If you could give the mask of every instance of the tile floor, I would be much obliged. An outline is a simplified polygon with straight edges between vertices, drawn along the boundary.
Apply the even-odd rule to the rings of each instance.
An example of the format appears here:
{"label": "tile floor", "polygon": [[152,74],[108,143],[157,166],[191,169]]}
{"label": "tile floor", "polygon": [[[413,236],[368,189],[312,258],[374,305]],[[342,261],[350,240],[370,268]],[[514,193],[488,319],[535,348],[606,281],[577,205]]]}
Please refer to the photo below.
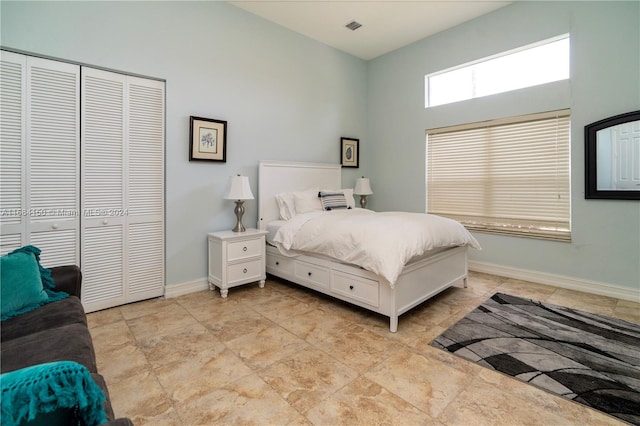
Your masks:
{"label": "tile floor", "polygon": [[109,386],[115,414],[130,417],[136,425],[463,425],[597,425],[624,424],[606,415],[552,395],[429,346],[429,342],[496,291],[529,297],[640,323],[640,304],[484,274],[471,273],[468,289],[454,287],[400,317],[398,333],[389,333],[386,318],[276,279],[269,279],[264,290],[253,284],[231,289],[228,299],[221,299],[218,292],[203,291],[176,298],[146,301],[88,314],[96,351],[99,369]]}

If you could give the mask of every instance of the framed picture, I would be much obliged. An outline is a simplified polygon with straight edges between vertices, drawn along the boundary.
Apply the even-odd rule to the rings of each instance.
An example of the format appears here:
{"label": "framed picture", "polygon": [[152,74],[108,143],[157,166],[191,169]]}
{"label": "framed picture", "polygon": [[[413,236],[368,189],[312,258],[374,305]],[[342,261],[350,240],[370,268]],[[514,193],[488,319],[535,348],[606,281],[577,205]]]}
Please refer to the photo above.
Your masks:
{"label": "framed picture", "polygon": [[227,121],[190,116],[190,148],[189,161],[209,161],[226,162]]}
{"label": "framed picture", "polygon": [[342,137],[341,140],[341,163],[342,167],[346,167],[359,168],[359,139],[347,138]]}

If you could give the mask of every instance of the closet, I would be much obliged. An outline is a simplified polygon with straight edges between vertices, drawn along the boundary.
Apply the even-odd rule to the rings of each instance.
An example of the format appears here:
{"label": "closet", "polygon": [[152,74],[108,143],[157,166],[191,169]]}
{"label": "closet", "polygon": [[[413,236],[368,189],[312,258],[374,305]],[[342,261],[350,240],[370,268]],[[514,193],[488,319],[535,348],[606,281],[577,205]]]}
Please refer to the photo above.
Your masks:
{"label": "closet", "polygon": [[0,210],[1,255],[28,243],[43,249],[42,262],[44,266],[79,264],[83,273],[82,303],[88,312],[163,295],[164,291],[164,115],[165,91],[164,82],[8,52],[1,50],[0,67]]}
{"label": "closet", "polygon": [[0,61],[0,246],[3,254],[27,244],[36,245],[43,250],[42,262],[46,265],[78,264],[80,260],[79,247],[79,173],[80,153],[79,149],[80,123],[79,97],[80,91],[80,71],[78,66],[1,51]]}

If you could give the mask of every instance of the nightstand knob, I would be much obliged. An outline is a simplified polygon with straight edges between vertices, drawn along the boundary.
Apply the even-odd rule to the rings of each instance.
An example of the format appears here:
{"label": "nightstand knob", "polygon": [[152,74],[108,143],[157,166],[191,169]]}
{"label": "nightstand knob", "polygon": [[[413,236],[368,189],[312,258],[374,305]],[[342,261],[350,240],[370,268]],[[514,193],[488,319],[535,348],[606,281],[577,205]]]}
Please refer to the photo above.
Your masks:
{"label": "nightstand knob", "polygon": [[243,247],[243,251],[246,252],[247,251],[247,247],[245,247],[247,246]]}
{"label": "nightstand knob", "polygon": [[352,286],[351,284],[349,287],[350,290],[353,290],[354,288],[353,284]]}
{"label": "nightstand knob", "polygon": [[247,273],[247,268],[244,268],[243,271],[243,273]]}

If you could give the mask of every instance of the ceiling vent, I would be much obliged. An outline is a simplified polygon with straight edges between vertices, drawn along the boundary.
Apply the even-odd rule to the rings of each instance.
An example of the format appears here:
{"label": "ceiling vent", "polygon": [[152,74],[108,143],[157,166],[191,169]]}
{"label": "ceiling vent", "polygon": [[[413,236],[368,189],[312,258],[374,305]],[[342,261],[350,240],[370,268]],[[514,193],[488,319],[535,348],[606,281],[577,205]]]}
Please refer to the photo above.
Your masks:
{"label": "ceiling vent", "polygon": [[345,27],[353,31],[354,31],[362,26],[362,25],[354,20],[352,20],[352,21],[345,25]]}

